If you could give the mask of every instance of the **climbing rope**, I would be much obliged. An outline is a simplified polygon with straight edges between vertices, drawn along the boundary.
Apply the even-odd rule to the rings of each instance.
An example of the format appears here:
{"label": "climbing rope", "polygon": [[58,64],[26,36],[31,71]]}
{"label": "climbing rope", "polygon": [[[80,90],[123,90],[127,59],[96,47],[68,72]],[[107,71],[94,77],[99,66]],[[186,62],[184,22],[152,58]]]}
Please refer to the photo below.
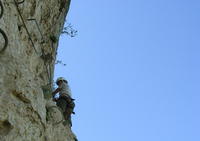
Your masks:
{"label": "climbing rope", "polygon": [[[40,57],[41,55],[41,54],[39,54],[35,47],[34,43],[29,32],[24,20],[20,11],[18,5],[24,2],[24,0],[23,0],[20,2],[16,2],[16,0],[14,0],[14,3],[18,12],[19,15],[22,21],[23,25],[24,26],[30,41],[31,41],[32,46],[34,49],[37,55],[38,54]],[[40,33],[42,37],[42,39],[44,39],[42,33],[36,20],[37,19],[26,19],[29,21],[35,21],[35,22]],[[47,74],[49,81],[50,85],[51,83],[51,79],[50,81],[51,77],[50,74],[48,72],[48,67],[45,61],[44,59],[44,61],[46,68]],[[42,56],[45,55],[43,51],[42,54]]]}
{"label": "climbing rope", "polygon": [[36,19],[32,18],[30,19],[26,19],[29,21],[34,21],[37,27],[40,34],[42,38],[42,41],[44,41],[44,38],[38,23]]}
{"label": "climbing rope", "polygon": [[18,14],[19,14],[23,24],[27,33],[29,37],[29,39],[31,42],[32,46],[34,49],[37,55],[38,54],[39,54],[36,49],[34,43],[28,30],[24,20],[18,6],[18,4],[20,4],[25,1],[20,2],[16,2],[16,0],[14,0],[14,3],[18,12]]}
{"label": "climbing rope", "polygon": [[0,53],[4,52],[7,47],[8,43],[8,39],[5,33],[2,29],[0,29],[0,33],[1,33],[5,41],[3,48],[0,50]]}
{"label": "climbing rope", "polygon": [[[39,54],[35,47],[34,43],[29,32],[24,19],[19,9],[18,5],[24,3],[25,0],[18,1],[14,0],[14,3],[16,7],[18,13],[21,19],[23,25],[27,33],[29,39],[32,45],[32,46],[34,49],[36,53],[37,54],[42,57],[43,60],[45,64],[47,74],[48,80],[49,78],[49,83],[46,85],[51,85],[52,83],[51,78],[52,80],[51,71],[52,71],[50,66],[50,62],[48,65],[45,59],[44,60],[43,56],[46,56],[43,50],[41,54]],[[26,20],[29,21],[34,21],[42,38],[42,43],[44,40],[44,38],[39,26],[39,25],[36,19],[32,18]],[[51,55],[53,52],[53,43],[52,46],[52,51]]]}
{"label": "climbing rope", "polygon": [[1,0],[0,3],[0,20],[3,15],[4,10],[3,7]]}

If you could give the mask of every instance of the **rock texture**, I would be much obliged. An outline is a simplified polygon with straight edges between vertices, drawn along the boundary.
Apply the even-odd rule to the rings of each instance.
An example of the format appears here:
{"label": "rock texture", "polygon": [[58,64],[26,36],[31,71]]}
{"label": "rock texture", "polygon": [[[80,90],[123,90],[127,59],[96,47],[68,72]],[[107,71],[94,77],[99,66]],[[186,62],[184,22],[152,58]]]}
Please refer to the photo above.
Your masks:
{"label": "rock texture", "polygon": [[0,0],[0,108],[0,140],[3,141],[74,141],[75,137],[71,130],[68,126],[63,126],[62,121],[62,115],[59,110],[51,100],[49,96],[52,85],[52,79],[58,43],[59,36],[62,30],[65,18],[69,8],[70,0]]}

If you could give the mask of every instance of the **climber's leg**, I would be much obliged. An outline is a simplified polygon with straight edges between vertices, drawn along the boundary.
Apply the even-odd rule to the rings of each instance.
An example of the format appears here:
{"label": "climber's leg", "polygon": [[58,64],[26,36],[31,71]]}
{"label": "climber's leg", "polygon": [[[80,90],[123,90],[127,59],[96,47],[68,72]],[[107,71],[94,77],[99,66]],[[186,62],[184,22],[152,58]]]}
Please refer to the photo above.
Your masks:
{"label": "climber's leg", "polygon": [[[61,98],[61,99],[58,100],[56,104],[59,108],[60,107],[61,110],[63,114],[63,116],[66,110],[67,104],[66,100]],[[64,115],[64,117],[65,117],[65,116]]]}
{"label": "climber's leg", "polygon": [[73,111],[73,109],[69,107],[67,107],[65,112],[64,113],[65,120],[67,121],[70,126],[72,126],[71,115],[71,114]]}

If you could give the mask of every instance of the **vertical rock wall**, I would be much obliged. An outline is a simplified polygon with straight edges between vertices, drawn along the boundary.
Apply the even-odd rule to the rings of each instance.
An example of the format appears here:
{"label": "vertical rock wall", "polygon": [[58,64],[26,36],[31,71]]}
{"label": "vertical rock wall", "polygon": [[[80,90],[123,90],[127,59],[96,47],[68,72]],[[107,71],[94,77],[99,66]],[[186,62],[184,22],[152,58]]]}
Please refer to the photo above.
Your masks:
{"label": "vertical rock wall", "polygon": [[0,0],[0,140],[3,141],[74,141],[74,136],[70,128],[59,123],[62,119],[62,115],[53,102],[48,99],[49,89],[52,84],[52,79],[59,36],[63,26],[66,14],[69,8],[70,0]]}

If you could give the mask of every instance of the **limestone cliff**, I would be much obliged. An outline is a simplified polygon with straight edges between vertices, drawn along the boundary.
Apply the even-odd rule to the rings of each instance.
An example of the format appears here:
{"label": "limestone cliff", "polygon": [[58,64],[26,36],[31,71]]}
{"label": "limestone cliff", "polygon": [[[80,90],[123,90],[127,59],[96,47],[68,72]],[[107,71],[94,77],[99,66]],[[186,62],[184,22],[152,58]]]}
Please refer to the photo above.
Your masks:
{"label": "limestone cliff", "polygon": [[59,36],[62,30],[65,18],[69,8],[70,0],[0,0],[0,140],[3,141],[74,141],[74,135],[69,127],[62,124],[62,115],[59,110],[51,100],[49,96],[52,85],[52,79]]}

